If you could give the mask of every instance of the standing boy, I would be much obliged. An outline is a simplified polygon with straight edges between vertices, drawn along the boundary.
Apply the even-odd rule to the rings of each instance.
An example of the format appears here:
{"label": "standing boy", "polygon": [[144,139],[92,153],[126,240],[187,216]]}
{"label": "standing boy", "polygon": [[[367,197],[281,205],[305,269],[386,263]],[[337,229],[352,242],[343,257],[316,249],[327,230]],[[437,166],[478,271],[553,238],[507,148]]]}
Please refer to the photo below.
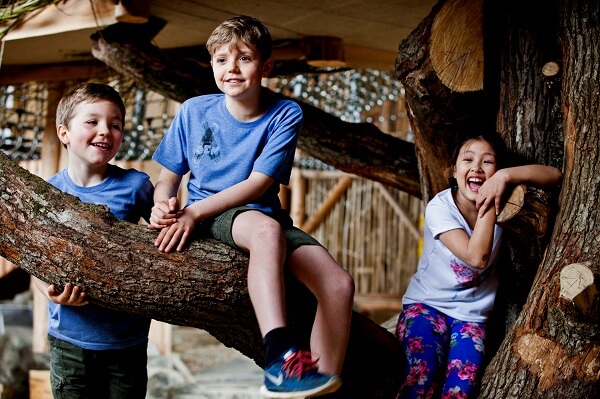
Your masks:
{"label": "standing boy", "polygon": [[[183,250],[195,228],[249,254],[248,289],[266,347],[265,378],[261,393],[268,397],[316,396],[335,391],[341,383],[339,378],[348,340],[355,282],[316,240],[293,226],[290,218],[281,208],[278,196],[279,184],[288,184],[298,135],[302,122],[302,111],[294,101],[281,99],[261,87],[261,80],[269,75],[274,63],[271,53],[271,37],[266,27],[255,18],[239,15],[220,24],[207,40],[215,81],[223,94],[200,96],[183,103],[168,132],[154,154],[154,159],[163,166],[155,191],[150,228],[161,229],[155,243],[160,251]],[[283,269],[285,263],[293,275],[310,289],[319,301],[311,335],[311,352],[297,349],[290,328],[286,325]],[[192,174],[188,185],[189,199],[187,205],[181,210],[176,195],[182,178],[189,170]]]}
{"label": "standing boy", "polygon": [[[55,398],[102,398],[145,399],[147,379],[147,348],[150,319],[135,316],[89,304],[85,293],[77,286],[67,283],[62,291],[58,287],[34,278],[35,285],[49,300],[48,338],[50,344],[51,378],[52,393]],[[148,221],[152,204],[153,187],[147,174],[131,169],[125,170],[108,163],[117,152],[122,142],[125,108],[122,99],[112,87],[102,84],[91,83],[76,86],[60,100],[57,111],[57,135],[67,149],[69,157],[67,168],[49,179],[49,183],[62,191],[78,197],[83,202],[107,205],[112,213],[119,218],[137,224],[141,216]]]}

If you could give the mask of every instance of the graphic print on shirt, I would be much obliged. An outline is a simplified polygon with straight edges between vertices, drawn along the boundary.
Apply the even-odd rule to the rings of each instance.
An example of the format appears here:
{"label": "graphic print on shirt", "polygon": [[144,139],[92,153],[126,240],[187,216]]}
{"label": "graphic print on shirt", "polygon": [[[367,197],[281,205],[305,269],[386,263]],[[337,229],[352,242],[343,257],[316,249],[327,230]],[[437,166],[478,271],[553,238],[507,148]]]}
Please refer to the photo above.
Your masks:
{"label": "graphic print on shirt", "polygon": [[479,273],[461,262],[457,258],[451,259],[450,265],[455,274],[458,283],[460,283],[464,288],[471,287],[480,286],[483,281],[480,277]]}
{"label": "graphic print on shirt", "polygon": [[194,149],[193,158],[193,163],[198,163],[203,156],[208,156],[213,162],[217,163],[220,159],[220,149],[219,145],[216,140],[215,136],[213,132],[218,130],[218,125],[214,124],[211,127],[206,120],[202,124],[202,128],[204,131],[199,146]]}

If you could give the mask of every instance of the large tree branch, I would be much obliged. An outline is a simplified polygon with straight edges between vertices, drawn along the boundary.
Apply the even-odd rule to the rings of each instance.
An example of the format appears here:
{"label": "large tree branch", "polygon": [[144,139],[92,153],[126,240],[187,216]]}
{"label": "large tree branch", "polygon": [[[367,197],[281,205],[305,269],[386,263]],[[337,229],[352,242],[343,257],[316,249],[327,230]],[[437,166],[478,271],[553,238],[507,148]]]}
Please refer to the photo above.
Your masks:
{"label": "large tree branch", "polygon": [[[63,193],[20,167],[0,151],[0,255],[40,279],[61,286],[68,282],[83,286],[91,300],[99,305],[171,323],[204,329],[226,345],[235,348],[261,365],[263,358],[262,340],[247,290],[247,256],[215,240],[196,240],[182,253],[161,253],[152,244],[156,234],[145,227],[122,221],[114,217],[106,207],[81,203],[77,198]],[[392,398],[398,383],[398,346],[393,336],[368,318],[355,313],[352,322],[350,341],[342,375],[345,383],[337,398]],[[313,295],[289,275],[287,279],[288,320],[304,343],[308,341],[316,304]]]}

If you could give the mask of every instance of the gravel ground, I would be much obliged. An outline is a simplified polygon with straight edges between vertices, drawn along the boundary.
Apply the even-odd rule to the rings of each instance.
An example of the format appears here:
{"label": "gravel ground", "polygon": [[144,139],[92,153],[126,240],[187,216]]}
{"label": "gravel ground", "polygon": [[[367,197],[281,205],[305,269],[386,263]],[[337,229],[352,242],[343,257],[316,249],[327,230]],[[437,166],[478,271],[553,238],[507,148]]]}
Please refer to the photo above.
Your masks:
{"label": "gravel ground", "polygon": [[150,348],[149,365],[149,382],[147,399],[259,399],[258,391],[263,379],[262,369],[251,360],[234,349],[226,347],[205,331],[189,327],[173,326],[173,354],[170,358],[153,354]]}

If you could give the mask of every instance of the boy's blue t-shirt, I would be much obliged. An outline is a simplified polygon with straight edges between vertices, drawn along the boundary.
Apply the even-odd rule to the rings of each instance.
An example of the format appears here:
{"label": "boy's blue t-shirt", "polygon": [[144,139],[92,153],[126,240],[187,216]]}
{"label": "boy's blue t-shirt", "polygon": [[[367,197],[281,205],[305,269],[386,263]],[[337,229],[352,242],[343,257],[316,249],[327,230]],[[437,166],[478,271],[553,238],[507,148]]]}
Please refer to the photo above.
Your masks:
{"label": "boy's blue t-shirt", "polygon": [[265,114],[252,122],[241,122],[235,119],[225,107],[225,94],[215,94],[192,98],[183,103],[168,131],[153,155],[153,159],[164,167],[181,176],[191,171],[188,187],[189,196],[188,205],[212,195],[247,179],[252,172],[259,172],[272,177],[275,181],[266,193],[248,206],[256,208],[270,214],[277,213],[280,209],[278,194],[280,184],[288,185],[290,177],[298,135],[302,125],[302,111],[295,102],[268,95],[269,104]]}
{"label": "boy's blue t-shirt", "polygon": [[[69,306],[56,304],[49,301],[48,333],[55,338],[65,341],[84,349],[95,350],[122,349],[147,342],[150,324],[150,319],[132,315],[98,306],[92,303],[84,306]],[[100,184],[89,187],[78,186],[69,177],[66,169],[51,177],[48,182],[63,192],[76,196],[83,202],[88,203],[107,205],[112,213],[120,219],[136,223],[142,218],[148,221],[153,203],[153,186],[147,174],[133,169],[126,170],[109,164],[107,178]]]}

